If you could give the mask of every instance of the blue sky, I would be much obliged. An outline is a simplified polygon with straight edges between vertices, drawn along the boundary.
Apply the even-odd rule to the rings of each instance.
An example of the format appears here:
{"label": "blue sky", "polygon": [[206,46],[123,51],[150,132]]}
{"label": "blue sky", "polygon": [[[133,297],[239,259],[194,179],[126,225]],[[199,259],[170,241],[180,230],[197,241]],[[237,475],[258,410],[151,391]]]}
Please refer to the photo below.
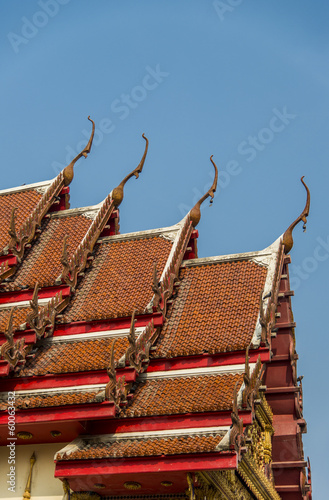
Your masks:
{"label": "blue sky", "polygon": [[295,292],[293,307],[297,327],[298,373],[304,375],[304,415],[308,423],[308,433],[304,438],[305,454],[311,457],[314,495],[319,498],[327,491],[325,468],[329,438],[323,430],[323,417],[329,412],[326,382],[329,343],[324,313],[328,304],[329,229],[325,215],[328,211],[327,124],[329,74],[328,61],[328,35],[329,5],[319,0],[262,1],[226,0],[219,2],[190,0],[172,1],[51,0],[52,7],[45,1],[19,0],[0,3],[1,121],[2,189],[54,177],[89,133],[88,114],[95,120],[97,131],[92,151],[87,160],[80,159],[71,188],[72,207],[99,203],[140,160],[145,145],[141,135],[144,131],[150,141],[149,153],[142,175],[127,184],[121,210],[121,231],[126,232],[171,225],[180,220],[212,181],[211,153],[221,172],[214,205],[204,204],[199,230],[199,256],[206,256],[259,250],[271,244],[302,211],[305,201],[305,191],[299,180],[303,174],[311,190],[311,209],[306,235],[300,226],[296,227],[291,270]]}

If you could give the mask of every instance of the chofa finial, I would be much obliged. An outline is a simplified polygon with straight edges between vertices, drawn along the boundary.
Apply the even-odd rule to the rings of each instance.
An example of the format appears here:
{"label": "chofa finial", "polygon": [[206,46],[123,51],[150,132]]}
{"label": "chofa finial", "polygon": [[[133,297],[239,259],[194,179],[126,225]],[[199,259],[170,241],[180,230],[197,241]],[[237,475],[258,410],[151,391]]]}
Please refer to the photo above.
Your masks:
{"label": "chofa finial", "polygon": [[209,197],[211,197],[210,203],[213,203],[214,194],[217,188],[218,172],[217,166],[213,160],[213,155],[211,155],[210,158],[215,170],[215,175],[213,183],[211,187],[195,205],[190,211],[190,219],[192,223],[193,227],[196,227],[199,222],[201,217],[201,213],[200,208],[202,203]]}
{"label": "chofa finial", "polygon": [[112,191],[112,199],[114,202],[116,208],[120,205],[123,199],[124,191],[124,187],[126,183],[131,177],[135,175],[136,179],[140,176],[139,175],[142,171],[145,161],[148,149],[148,146],[149,142],[145,135],[143,133],[142,136],[145,139],[146,143],[144,152],[141,160],[137,167],[129,174],[125,177],[121,183]]}
{"label": "chofa finial", "polygon": [[83,156],[86,158],[87,156],[90,152],[93,140],[95,129],[95,124],[93,120],[88,115],[88,120],[92,122],[92,130],[90,138],[87,145],[86,146],[71,162],[68,166],[64,168],[63,172],[64,180],[64,185],[67,186],[72,182],[74,175],[74,168],[73,168],[77,160]]}
{"label": "chofa finial", "polygon": [[308,187],[304,181],[304,176],[302,176],[301,181],[305,188],[307,193],[307,198],[304,210],[300,215],[289,227],[285,232],[282,240],[284,247],[285,254],[289,253],[293,246],[293,241],[292,232],[296,225],[301,221],[303,221],[303,230],[306,231],[307,216],[309,215],[310,203],[310,192]]}

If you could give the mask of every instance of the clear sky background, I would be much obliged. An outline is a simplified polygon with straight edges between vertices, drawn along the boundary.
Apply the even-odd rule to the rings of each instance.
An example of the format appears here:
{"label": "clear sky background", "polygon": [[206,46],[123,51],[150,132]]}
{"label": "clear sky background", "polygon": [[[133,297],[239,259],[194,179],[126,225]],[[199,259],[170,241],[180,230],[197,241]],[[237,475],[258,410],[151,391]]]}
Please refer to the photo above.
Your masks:
{"label": "clear sky background", "polygon": [[143,131],[151,141],[143,175],[128,182],[121,208],[121,233],[172,225],[180,220],[210,185],[214,171],[208,157],[212,154],[222,172],[213,207],[204,203],[199,230],[199,257],[264,249],[272,243],[303,210],[306,196],[299,179],[303,174],[311,192],[311,209],[306,235],[299,225],[295,230],[291,270],[294,314],[297,325],[298,375],[304,375],[304,415],[308,423],[308,433],[304,438],[305,455],[311,457],[314,498],[326,498],[329,437],[324,422],[328,414],[328,325],[325,319],[328,305],[329,228],[327,219],[328,207],[328,88],[329,84],[328,43],[329,4],[323,1],[287,0],[225,0],[221,2],[189,0],[169,1],[54,0],[50,3],[31,0],[0,1],[1,189],[53,178],[82,145],[90,131],[89,114],[95,120],[97,129],[92,153],[77,164],[71,190],[71,207],[98,204],[138,163],[144,149]]}

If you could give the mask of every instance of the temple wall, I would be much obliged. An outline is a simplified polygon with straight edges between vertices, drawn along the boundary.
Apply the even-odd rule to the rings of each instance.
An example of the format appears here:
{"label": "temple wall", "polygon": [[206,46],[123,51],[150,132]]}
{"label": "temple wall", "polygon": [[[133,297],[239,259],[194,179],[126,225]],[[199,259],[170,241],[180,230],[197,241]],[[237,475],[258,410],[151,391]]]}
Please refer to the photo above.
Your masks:
{"label": "temple wall", "polygon": [[3,446],[0,450],[0,500],[22,500],[23,495],[30,470],[30,458],[34,450],[36,457],[36,461],[33,468],[31,494],[31,500],[62,500],[63,494],[62,482],[58,479],[54,479],[54,456],[57,451],[68,443],[57,443],[55,444],[19,445],[15,446],[15,492],[8,491],[9,484],[7,483],[10,466],[8,460],[10,449]]}

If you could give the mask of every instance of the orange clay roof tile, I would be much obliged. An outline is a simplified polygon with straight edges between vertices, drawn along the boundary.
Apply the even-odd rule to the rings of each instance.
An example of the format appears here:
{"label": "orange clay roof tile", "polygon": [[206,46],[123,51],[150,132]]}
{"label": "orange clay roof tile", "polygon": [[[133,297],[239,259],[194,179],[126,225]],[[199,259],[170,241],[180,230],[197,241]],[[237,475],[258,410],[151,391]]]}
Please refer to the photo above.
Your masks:
{"label": "orange clay roof tile", "polygon": [[235,384],[238,383],[238,390],[243,382],[243,374],[225,374],[223,375],[210,375],[187,377],[183,377],[168,379],[152,379],[139,382],[131,404],[121,412],[120,417],[130,417],[177,414],[201,412],[230,410],[232,408],[233,392]]}
{"label": "orange clay roof tile", "polygon": [[31,249],[27,254],[14,276],[14,281],[7,286],[8,289],[18,289],[22,286],[30,288],[34,288],[35,283],[38,281],[40,287],[52,286],[64,268],[61,263],[64,236],[68,234],[68,254],[71,255],[80,243],[91,224],[91,220],[81,215],[78,216],[54,217],[44,220],[42,224],[42,232],[35,241]]}
{"label": "orange clay roof tile", "polygon": [[[100,391],[80,392],[65,392],[61,393],[59,388],[59,393],[55,394],[46,394],[38,395],[30,394],[26,396],[22,396],[18,395],[15,401],[15,407],[22,409],[29,408],[48,407],[57,406],[72,405],[92,403],[96,402],[95,396]],[[0,406],[0,409],[6,409]]]}
{"label": "orange clay roof tile", "polygon": [[42,194],[33,189],[24,191],[11,193],[0,195],[0,251],[9,243],[10,238],[8,233],[12,209],[16,206],[17,210],[15,216],[16,232],[21,227],[25,220],[31,213],[41,198]]}
{"label": "orange clay roof tile", "polygon": [[172,242],[160,237],[142,239],[113,242],[103,242],[96,251],[92,265],[79,284],[75,295],[65,313],[65,321],[96,320],[107,318],[124,317],[131,316],[135,308],[141,314],[152,298],[153,264],[156,260],[158,271],[162,272],[172,247]]}
{"label": "orange clay roof tile", "polygon": [[[26,322],[26,318],[28,314],[32,311],[30,307],[24,307],[20,308],[16,308],[13,314],[13,330],[14,330],[18,329],[20,325]],[[7,328],[8,322],[12,308],[10,309],[4,309],[0,310],[0,332],[5,332]]]}
{"label": "orange clay roof tile", "polygon": [[259,311],[259,296],[264,287],[267,272],[267,268],[250,261],[234,261],[189,267],[181,269],[180,276],[181,282],[168,319],[163,328],[157,344],[157,348],[153,357],[172,357],[186,355],[200,354],[206,352],[212,353],[246,349],[250,342],[254,332]]}
{"label": "orange clay roof tile", "polygon": [[222,437],[218,435],[201,436],[188,436],[167,438],[139,439],[125,439],[107,443],[101,442],[92,444],[85,441],[81,448],[67,455],[57,455],[56,460],[71,460],[88,459],[130,457],[170,455],[211,452],[215,452],[217,446],[220,442]]}
{"label": "orange clay roof tile", "polygon": [[[66,373],[104,369],[108,367],[110,358],[110,352],[113,341],[113,337],[94,340],[75,341],[71,342],[55,343],[44,342],[40,344],[36,353],[34,359],[28,361],[19,373],[19,377],[38,375]],[[127,338],[117,338],[115,350],[115,359],[118,360],[124,353],[128,345]]]}

